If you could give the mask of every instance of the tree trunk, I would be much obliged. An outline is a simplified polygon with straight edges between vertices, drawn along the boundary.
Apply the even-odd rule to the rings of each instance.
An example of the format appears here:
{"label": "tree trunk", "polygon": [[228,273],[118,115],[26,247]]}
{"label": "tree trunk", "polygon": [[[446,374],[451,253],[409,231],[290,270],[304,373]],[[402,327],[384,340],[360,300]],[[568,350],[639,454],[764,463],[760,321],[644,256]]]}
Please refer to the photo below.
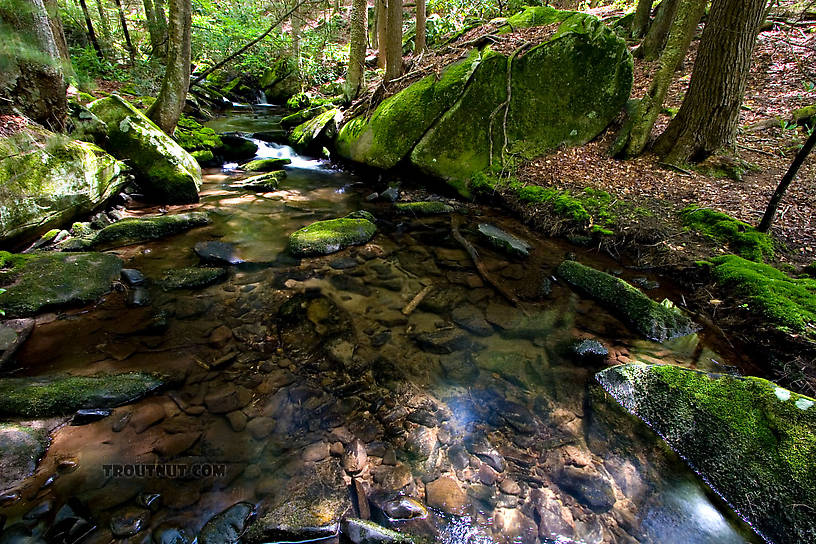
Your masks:
{"label": "tree trunk", "polygon": [[387,0],[375,0],[376,4],[377,18],[377,28],[376,30],[378,38],[378,67],[384,69],[386,65],[387,45],[387,21],[388,17]]}
{"label": "tree trunk", "polygon": [[74,72],[71,61],[69,49],[67,44],[59,11],[57,0],[45,0],[44,5],[46,9],[53,38],[58,51],[61,62],[63,72],[69,76],[73,76]]}
{"label": "tree trunk", "polygon": [[419,55],[423,53],[426,48],[426,0],[416,0],[416,30],[414,54]]}
{"label": "tree trunk", "polygon": [[147,25],[151,47],[151,53],[153,57],[162,58],[166,57],[168,46],[167,25],[164,13],[163,5],[157,0],[143,0]]}
{"label": "tree trunk", "polygon": [[128,28],[124,10],[121,3],[121,0],[114,0],[116,5],[120,21],[120,23],[128,52],[131,66],[133,66],[135,62],[136,50],[132,42]]}
{"label": "tree trunk", "polygon": [[166,70],[160,93],[156,101],[147,112],[147,116],[168,134],[172,135],[177,124],[185,104],[190,78],[191,48],[191,0],[171,0],[168,32],[169,44]]}
{"label": "tree trunk", "polygon": [[653,0],[638,0],[635,14],[632,23],[631,36],[636,39],[642,38],[647,32],[651,18],[651,13]]}
{"label": "tree trunk", "polygon": [[668,36],[676,11],[679,0],[662,0],[654,20],[651,25],[648,32],[640,45],[633,53],[635,57],[647,60],[655,60],[659,58],[665,46]]}
{"label": "tree trunk", "polygon": [[105,60],[103,51],[98,41],[92,22],[86,0],[79,0],[80,6],[83,12],[88,32],[89,38],[98,56],[101,60]]}
{"label": "tree trunk", "polygon": [[300,74],[302,65],[301,58],[301,20],[296,10],[291,16],[290,22],[292,30],[292,37],[293,55],[296,61],[296,63],[298,74]]}
{"label": "tree trunk", "polygon": [[386,56],[385,82],[388,82],[400,76],[402,72],[402,48],[403,26],[403,11],[402,0],[388,0],[388,10]]}
{"label": "tree trunk", "polygon": [[345,93],[347,102],[356,98],[362,85],[365,83],[364,78],[366,49],[367,11],[367,4],[366,0],[353,0],[351,9],[350,50],[350,54]]}
{"label": "tree trunk", "polygon": [[641,100],[633,117],[628,143],[624,151],[624,156],[629,157],[637,156],[643,152],[651,136],[652,129],[659,113],[661,112],[667,91],[671,84],[676,70],[685,57],[699,21],[705,11],[706,0],[679,0],[673,24],[664,50],[659,62],[659,67],[653,78],[647,93]]}
{"label": "tree trunk", "polygon": [[373,9],[369,18],[371,28],[370,29],[370,37],[369,37],[371,49],[377,50],[379,48],[378,23],[379,17],[378,19],[379,13],[377,7],[377,0],[375,0],[375,4]]}
{"label": "tree trunk", "polygon": [[762,219],[756,230],[767,233],[770,229],[775,218],[778,207],[788,188],[797,174],[801,166],[816,144],[816,130],[813,130],[804,145],[799,151],[793,161],[770,200]]}
{"label": "tree trunk", "polygon": [[61,67],[60,54],[51,29],[51,23],[43,0],[0,0],[0,33],[4,37],[0,51],[0,99],[0,113],[14,114],[18,112],[56,131],[64,130],[67,112],[66,84]]}
{"label": "tree trunk", "polygon": [[656,142],[655,149],[666,161],[675,164],[703,160],[721,148],[734,143],[741,105],[750,68],[752,55],[758,32],[765,15],[766,0],[715,0],[712,6],[703,34],[686,96],[677,115]]}
{"label": "tree trunk", "polygon": [[99,17],[103,40],[104,47],[110,56],[113,42],[108,18],[102,0],[96,0],[96,5]]}

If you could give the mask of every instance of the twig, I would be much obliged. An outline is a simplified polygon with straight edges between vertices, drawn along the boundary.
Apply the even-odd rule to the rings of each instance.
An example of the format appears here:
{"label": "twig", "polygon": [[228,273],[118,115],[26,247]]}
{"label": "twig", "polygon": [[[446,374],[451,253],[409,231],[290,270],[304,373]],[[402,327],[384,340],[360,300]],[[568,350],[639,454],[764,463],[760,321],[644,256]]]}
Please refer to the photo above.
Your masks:
{"label": "twig", "polygon": [[658,165],[668,169],[674,170],[679,173],[691,177],[693,176],[693,173],[678,166],[672,164],[661,162],[657,162]]}
{"label": "twig", "polygon": [[402,314],[406,316],[410,315],[418,306],[431,291],[433,289],[433,285],[428,285],[417,294],[402,310]]}
{"label": "twig", "polygon": [[774,154],[763,150],[740,144],[737,145],[738,148],[762,154],[768,156],[776,158],[777,156]]}

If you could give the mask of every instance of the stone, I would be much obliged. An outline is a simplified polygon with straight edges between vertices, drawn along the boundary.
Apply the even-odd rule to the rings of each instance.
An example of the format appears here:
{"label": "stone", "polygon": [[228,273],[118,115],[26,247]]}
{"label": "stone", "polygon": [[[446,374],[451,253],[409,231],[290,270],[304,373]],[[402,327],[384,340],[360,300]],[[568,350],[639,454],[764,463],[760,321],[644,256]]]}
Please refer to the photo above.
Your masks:
{"label": "stone", "polygon": [[436,432],[430,428],[419,425],[407,435],[404,447],[405,452],[411,457],[417,460],[424,460],[428,459],[434,450],[437,443]]}
{"label": "stone", "polygon": [[521,494],[521,489],[518,483],[514,479],[507,478],[500,483],[500,488],[501,492],[506,494],[515,496]]}
{"label": "stone", "polygon": [[413,476],[409,468],[403,464],[399,463],[394,466],[381,465],[374,474],[374,478],[381,488],[388,491],[397,491],[401,490],[413,482]]}
{"label": "stone", "polygon": [[494,332],[493,327],[487,322],[481,309],[471,304],[465,304],[454,309],[451,315],[453,322],[475,335],[484,337],[489,336]]}
{"label": "stone", "polygon": [[122,262],[117,256],[99,253],[81,253],[77,254],[55,253],[17,255],[0,252],[0,260],[9,268],[0,271],[0,284],[5,286],[6,292],[0,294],[0,307],[10,316],[23,317],[66,306],[76,306],[88,304],[96,301],[111,290],[112,282],[119,278]]}
{"label": "stone", "polygon": [[291,159],[287,158],[265,158],[251,161],[242,165],[241,168],[246,171],[251,172],[270,172],[280,170],[286,166],[291,164]]}
{"label": "stone", "polygon": [[196,443],[201,436],[201,432],[185,432],[174,434],[168,434],[163,436],[153,444],[153,450],[156,454],[165,459],[173,459],[186,452]]}
{"label": "stone", "polygon": [[247,417],[240,409],[235,411],[229,412],[226,416],[231,428],[236,432],[242,432],[246,428],[247,424]]}
{"label": "stone", "polygon": [[329,457],[329,445],[325,442],[317,442],[305,448],[302,455],[302,459],[307,462],[317,462],[322,461],[328,457]]}
{"label": "stone", "polygon": [[71,426],[79,426],[89,424],[109,416],[112,414],[112,410],[108,409],[81,409],[76,411],[71,421]]}
{"label": "stone", "polygon": [[130,419],[130,425],[138,435],[152,426],[161,421],[166,417],[166,412],[163,406],[157,402],[150,402],[139,406]]}
{"label": "stone", "polygon": [[250,402],[252,397],[251,393],[248,389],[238,386],[233,386],[229,385],[210,392],[205,396],[204,401],[208,411],[215,414],[222,414],[229,413],[244,407]]}
{"label": "stone", "polygon": [[394,207],[398,213],[409,215],[414,215],[419,216],[445,214],[452,213],[454,210],[452,206],[440,201],[427,201],[425,202],[405,202],[395,203]]}
{"label": "stone", "polygon": [[374,544],[405,543],[414,542],[411,538],[396,531],[382,527],[370,521],[351,518],[343,521],[343,533],[349,540],[355,544]]}
{"label": "stone", "polygon": [[418,346],[424,351],[437,354],[449,354],[456,351],[467,350],[476,350],[478,346],[465,331],[457,328],[449,328],[427,333],[421,333],[414,335],[414,339]]}
{"label": "stone", "polygon": [[274,430],[276,422],[272,417],[258,417],[249,421],[246,425],[246,429],[255,440],[262,440],[269,436]]}
{"label": "stone", "polygon": [[314,256],[331,254],[350,246],[364,244],[372,239],[377,229],[374,223],[366,219],[355,219],[344,218],[316,222],[292,234],[289,239],[289,250],[292,255],[301,257],[306,256]]}
{"label": "stone", "polygon": [[100,144],[120,160],[125,160],[131,166],[147,196],[160,202],[176,204],[198,202],[198,191],[201,185],[201,170],[196,160],[135,107],[116,94],[97,100],[88,105],[88,109],[108,126],[107,138]]}
{"label": "stone", "polygon": [[159,284],[166,291],[182,289],[200,289],[214,284],[224,279],[229,274],[228,270],[224,268],[206,267],[192,267],[190,268],[173,269],[165,272]]}
{"label": "stone", "polygon": [[187,212],[189,213],[174,214],[126,219],[113,224],[102,229],[92,238],[91,245],[110,248],[134,244],[162,238],[184,232],[194,228],[205,226],[211,222],[206,212]]}
{"label": "stone", "polygon": [[33,474],[40,459],[44,456],[49,444],[48,434],[43,430],[12,423],[0,423],[0,492],[13,488],[19,483]]}
{"label": "stone", "polygon": [[7,365],[12,359],[15,354],[29,337],[35,326],[35,321],[32,319],[12,319],[0,322],[0,369]]}
{"label": "stone", "polygon": [[485,223],[480,223],[477,228],[478,232],[496,248],[509,254],[520,257],[527,257],[532,246],[527,242],[493,225]]}
{"label": "stone", "polygon": [[229,265],[238,264],[245,261],[236,256],[235,246],[233,244],[219,241],[198,242],[194,247],[194,251],[203,262],[216,265]]}
{"label": "stone", "polygon": [[379,196],[380,200],[395,202],[399,199],[400,193],[399,188],[395,186],[390,186],[380,193]]}
{"label": "stone", "polygon": [[201,544],[234,544],[239,542],[253,519],[255,514],[255,505],[244,502],[239,502],[209,519],[201,529],[198,536],[198,542]]}
{"label": "stone", "polygon": [[121,269],[121,277],[124,283],[132,287],[141,286],[146,283],[146,279],[143,274],[139,271],[134,269]]}
{"label": "stone", "polygon": [[237,133],[225,133],[219,134],[222,144],[221,153],[226,160],[245,160],[254,157],[258,150],[258,145],[249,138]]}
{"label": "stone", "polygon": [[466,447],[469,452],[476,456],[485,463],[498,472],[503,472],[506,467],[506,462],[504,458],[497,449],[492,446],[486,439],[475,436],[469,438],[466,442]]}
{"label": "stone", "polygon": [[423,519],[427,517],[429,513],[426,507],[416,500],[410,497],[404,496],[400,496],[389,500],[382,504],[382,510],[389,520],[396,521],[403,521],[415,519]]}
{"label": "stone", "polygon": [[592,339],[580,339],[571,344],[569,350],[572,355],[579,361],[590,363],[597,363],[602,361],[607,357],[609,353],[607,349],[600,341]]}
{"label": "stone", "polygon": [[171,524],[163,523],[156,527],[152,532],[152,540],[153,544],[191,544],[194,540],[195,535],[190,535],[187,530],[181,527],[177,527]]}
{"label": "stone", "polygon": [[364,470],[367,466],[368,458],[365,446],[359,439],[355,438],[352,442],[349,443],[344,452],[342,458],[342,463],[344,470],[350,474],[357,474]]}
{"label": "stone", "polygon": [[572,466],[564,466],[555,476],[555,481],[561,489],[572,495],[577,501],[586,506],[596,513],[606,512],[612,508],[616,501],[612,487],[609,481],[597,472],[587,467],[580,468]]}
{"label": "stone", "polygon": [[307,152],[314,152],[319,151],[324,145],[328,144],[334,139],[337,134],[339,124],[343,121],[343,113],[337,108],[325,111],[312,119],[301,124],[294,128],[289,136],[289,143],[296,149]]}
{"label": "stone", "polygon": [[469,500],[467,495],[461,488],[458,482],[450,476],[444,476],[426,484],[426,501],[429,506],[451,515],[463,515],[469,505]]}
{"label": "stone", "polygon": [[143,508],[128,506],[114,512],[111,516],[109,527],[114,537],[119,538],[125,538],[133,536],[139,533],[147,526],[150,516],[149,510]]}

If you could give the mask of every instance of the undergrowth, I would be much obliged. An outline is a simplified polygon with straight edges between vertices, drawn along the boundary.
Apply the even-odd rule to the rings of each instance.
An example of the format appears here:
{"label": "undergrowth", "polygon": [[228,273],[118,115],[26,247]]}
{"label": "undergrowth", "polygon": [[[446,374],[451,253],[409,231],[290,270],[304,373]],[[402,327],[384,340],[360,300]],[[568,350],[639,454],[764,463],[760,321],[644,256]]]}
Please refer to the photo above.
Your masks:
{"label": "undergrowth", "polygon": [[760,232],[748,224],[737,220],[724,213],[710,209],[691,206],[681,211],[682,222],[687,228],[695,230],[708,238],[725,245],[740,256],[746,259],[757,262],[766,262],[774,257],[774,246],[773,241],[769,235]]}

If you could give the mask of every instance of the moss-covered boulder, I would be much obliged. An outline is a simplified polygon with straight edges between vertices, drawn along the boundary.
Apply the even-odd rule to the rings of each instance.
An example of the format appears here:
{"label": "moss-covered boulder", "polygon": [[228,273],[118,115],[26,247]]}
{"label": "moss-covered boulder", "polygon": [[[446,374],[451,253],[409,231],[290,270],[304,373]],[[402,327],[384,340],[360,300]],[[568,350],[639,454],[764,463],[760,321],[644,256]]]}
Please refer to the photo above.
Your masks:
{"label": "moss-covered boulder", "polygon": [[117,222],[104,228],[94,235],[92,245],[96,246],[111,247],[121,246],[153,240],[180,233],[191,229],[209,224],[210,220],[206,212],[191,212],[187,213],[150,217],[127,219]]}
{"label": "moss-covered boulder", "polygon": [[43,430],[21,425],[6,423],[0,423],[0,493],[12,488],[17,484],[34,473],[40,459],[44,456],[49,444],[48,434]]}
{"label": "moss-covered boulder", "polygon": [[200,289],[214,284],[224,279],[228,274],[227,269],[216,267],[191,267],[187,268],[173,269],[165,272],[159,284],[166,291],[181,289]]}
{"label": "moss-covered boulder", "polygon": [[76,216],[89,213],[121,190],[127,179],[120,175],[124,166],[96,145],[75,140],[43,130],[30,129],[11,137],[0,139],[0,241],[31,236],[51,227],[67,223]]}
{"label": "moss-covered boulder", "polygon": [[649,425],[747,521],[770,542],[789,544],[816,541],[816,517],[811,509],[816,499],[816,400],[799,395],[763,379],[711,374],[670,366],[652,366],[633,364],[609,368],[597,374],[598,381],[623,407]]}
{"label": "moss-covered boulder", "polygon": [[100,253],[78,253],[74,254],[58,253],[30,254],[18,255],[0,251],[0,283],[7,291],[0,294],[0,307],[10,316],[28,316],[50,309],[66,306],[76,306],[94,302],[111,290],[112,282],[119,278],[122,262],[117,256]]}
{"label": "moss-covered boulder", "polygon": [[202,165],[210,165],[215,163],[222,150],[223,144],[220,138],[213,129],[202,125],[194,119],[186,115],[182,115],[179,121],[173,136],[182,148],[188,152]]}
{"label": "moss-covered boulder", "polygon": [[342,119],[342,112],[338,109],[334,108],[326,111],[306,122],[294,128],[289,137],[289,141],[292,146],[299,150],[308,152],[318,150],[323,146],[330,143],[337,135],[338,126]]}
{"label": "moss-covered boulder", "polygon": [[308,106],[290,115],[286,116],[281,119],[281,125],[286,128],[291,128],[304,123],[312,119],[322,113],[331,109],[331,106],[324,104],[314,106]]}
{"label": "moss-covered boulder", "polygon": [[327,255],[353,245],[365,244],[375,235],[377,229],[373,222],[367,219],[357,218],[341,218],[316,222],[293,233],[289,239],[289,252],[296,256],[308,256]]}
{"label": "moss-covered boulder", "polygon": [[285,158],[267,158],[265,159],[260,159],[251,161],[242,165],[241,168],[246,171],[251,172],[270,172],[283,169],[285,166],[291,164],[291,159]]}
{"label": "moss-covered boulder", "polygon": [[134,372],[121,374],[105,374],[86,376],[55,376],[8,378],[0,379],[0,416],[45,417],[69,415],[80,409],[94,409],[111,408],[135,401],[160,387],[164,383],[161,378],[152,374]]}
{"label": "moss-covered boulder", "polygon": [[237,133],[227,133],[219,135],[222,143],[221,153],[225,159],[240,161],[250,159],[255,156],[258,150],[258,146],[254,141],[247,137]]}
{"label": "moss-covered boulder", "polygon": [[171,203],[186,203],[198,201],[198,193],[201,183],[201,170],[196,160],[141,112],[116,94],[90,103],[88,109],[108,125],[109,129],[108,137],[104,145],[106,150],[119,159],[126,161],[133,169],[147,196],[162,202]]}
{"label": "moss-covered boulder", "polygon": [[287,178],[286,171],[280,170],[243,179],[231,184],[230,189],[250,190],[258,192],[268,192],[277,190],[281,182]]}
{"label": "moss-covered boulder", "polygon": [[473,52],[464,60],[446,67],[439,76],[435,74],[429,75],[381,103],[370,117],[357,117],[342,127],[336,142],[337,151],[342,157],[358,162],[385,169],[393,168],[402,160],[410,155],[411,151],[437,119],[455,103],[466,87],[481,58],[478,52]]}
{"label": "moss-covered boulder", "polygon": [[423,215],[430,215],[445,214],[453,212],[453,207],[441,201],[423,201],[419,202],[407,202],[395,203],[394,207],[398,213],[404,214]]}
{"label": "moss-covered boulder", "polygon": [[594,299],[646,338],[659,342],[687,335],[697,331],[699,327],[683,312],[668,301],[661,303],[654,301],[638,289],[625,281],[603,272],[567,259],[556,270],[556,274],[582,293]]}

